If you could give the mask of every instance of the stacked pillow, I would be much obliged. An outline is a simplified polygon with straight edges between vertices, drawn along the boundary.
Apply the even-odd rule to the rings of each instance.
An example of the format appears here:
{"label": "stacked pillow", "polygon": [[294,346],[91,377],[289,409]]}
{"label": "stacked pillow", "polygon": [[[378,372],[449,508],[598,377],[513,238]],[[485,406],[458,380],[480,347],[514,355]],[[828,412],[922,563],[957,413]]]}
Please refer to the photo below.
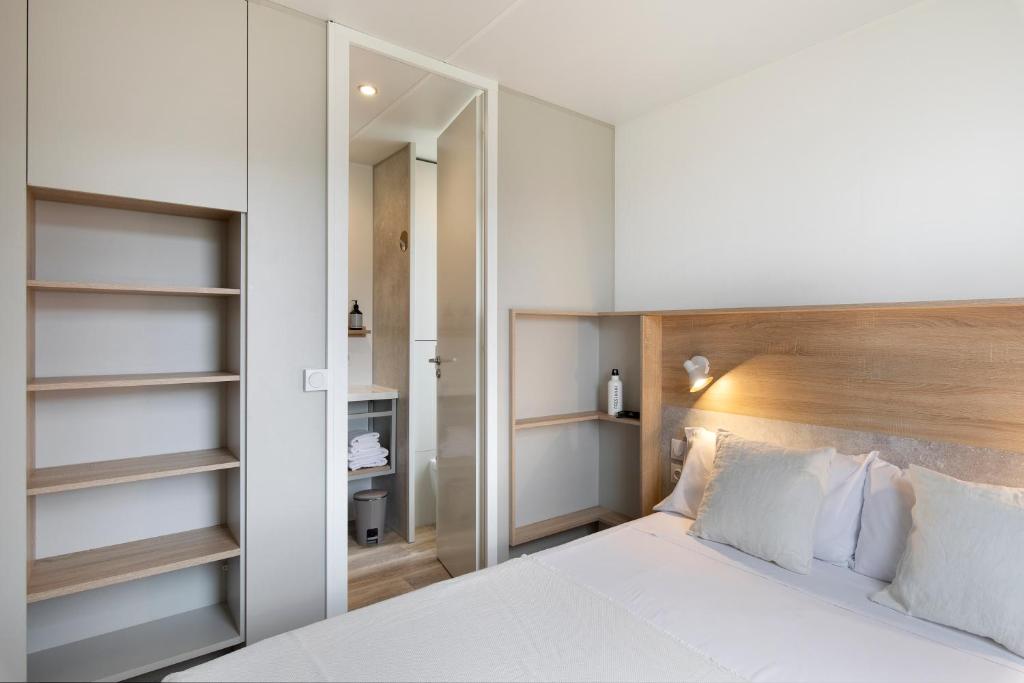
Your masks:
{"label": "stacked pillow", "polygon": [[[861,515],[862,493],[868,469],[875,461],[878,452],[852,456],[839,453],[827,448],[830,453],[830,464],[827,481],[816,517],[813,542],[813,557],[844,566],[850,563],[854,555]],[[722,430],[716,432],[702,427],[684,429],[689,448],[680,479],[672,494],[653,508],[658,511],[674,512],[695,519],[713,471],[719,437],[739,448],[750,447],[754,456],[763,444],[746,440]]]}
{"label": "stacked pillow", "polygon": [[1024,565],[1024,490],[965,482],[913,465],[907,473],[916,501],[912,509],[912,526],[891,584],[871,598],[878,603],[908,614],[990,638],[1024,657],[1024,581],[1021,576]]}
{"label": "stacked pillow", "polygon": [[861,515],[859,535],[852,567],[854,571],[887,582],[892,580],[905,549],[907,536],[911,527],[911,513],[915,500],[913,488],[903,470],[879,458],[870,465],[864,489],[863,511]]}
{"label": "stacked pillow", "polygon": [[716,455],[711,475],[690,533],[708,540],[725,543],[798,573],[809,573],[813,556],[816,522],[828,485],[830,463],[836,452],[832,448],[803,451],[746,440],[728,433],[720,433],[717,438]]}
{"label": "stacked pillow", "polygon": [[972,484],[912,465],[906,472],[878,458],[877,451],[857,456],[843,455],[830,448],[799,450],[744,439],[727,432],[688,427],[685,432],[690,446],[679,483],[671,495],[654,508],[695,518],[689,533],[708,540],[725,543],[796,572],[809,573],[813,556],[890,583],[871,600],[905,613],[988,637],[1024,657],[1024,489]]}

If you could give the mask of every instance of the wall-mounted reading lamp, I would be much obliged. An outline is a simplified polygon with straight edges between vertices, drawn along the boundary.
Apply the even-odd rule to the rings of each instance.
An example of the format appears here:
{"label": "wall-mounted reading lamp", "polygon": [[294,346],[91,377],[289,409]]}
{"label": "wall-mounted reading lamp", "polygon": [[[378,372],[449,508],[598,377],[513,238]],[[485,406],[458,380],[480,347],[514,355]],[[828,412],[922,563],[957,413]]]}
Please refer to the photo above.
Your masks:
{"label": "wall-mounted reading lamp", "polygon": [[695,356],[683,362],[683,368],[688,372],[690,383],[690,393],[697,392],[705,388],[713,381],[714,377],[709,374],[710,368],[710,362],[705,356]]}

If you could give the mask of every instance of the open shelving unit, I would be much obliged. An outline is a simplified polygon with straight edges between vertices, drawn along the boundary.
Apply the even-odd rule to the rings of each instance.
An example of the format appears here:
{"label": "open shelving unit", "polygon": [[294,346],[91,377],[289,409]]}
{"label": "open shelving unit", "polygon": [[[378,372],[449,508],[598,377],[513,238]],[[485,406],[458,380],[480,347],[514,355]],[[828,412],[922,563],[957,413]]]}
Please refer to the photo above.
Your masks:
{"label": "open shelving unit", "polygon": [[394,388],[375,385],[349,386],[348,395],[348,413],[349,435],[355,430],[377,431],[381,436],[381,444],[388,449],[388,461],[386,465],[347,471],[349,482],[369,479],[395,474],[399,455],[397,451],[397,422],[399,392]]}
{"label": "open shelving unit", "polygon": [[[510,545],[518,546],[581,527],[596,525],[613,526],[648,513],[658,499],[661,488],[658,452],[660,435],[660,317],[651,315],[514,309],[510,311],[510,425],[510,505],[509,528]],[[605,387],[611,368],[618,368],[623,374],[625,409],[640,410],[640,419],[614,417],[607,413]]]}
{"label": "open shelving unit", "polygon": [[28,448],[26,502],[28,513],[28,680],[121,680],[244,642],[245,378],[245,215],[217,210],[30,187],[27,264],[29,375],[26,380]]}

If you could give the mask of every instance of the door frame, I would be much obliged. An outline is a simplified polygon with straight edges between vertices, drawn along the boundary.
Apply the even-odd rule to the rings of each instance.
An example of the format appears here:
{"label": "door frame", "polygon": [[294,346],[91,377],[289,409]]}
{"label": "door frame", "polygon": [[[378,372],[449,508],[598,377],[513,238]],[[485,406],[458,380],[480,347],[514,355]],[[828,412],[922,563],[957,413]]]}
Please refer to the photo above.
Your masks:
{"label": "door frame", "polygon": [[477,513],[479,567],[493,566],[498,560],[497,382],[498,378],[497,257],[498,82],[333,22],[328,22],[327,115],[327,234],[325,259],[327,266],[327,340],[330,381],[327,397],[326,482],[326,617],[347,612],[347,531],[348,527],[346,445],[348,367],[347,306],[348,302],[349,114],[349,51],[353,45],[479,89],[484,103],[482,210],[478,238],[478,288],[481,309],[478,315],[478,462]]}

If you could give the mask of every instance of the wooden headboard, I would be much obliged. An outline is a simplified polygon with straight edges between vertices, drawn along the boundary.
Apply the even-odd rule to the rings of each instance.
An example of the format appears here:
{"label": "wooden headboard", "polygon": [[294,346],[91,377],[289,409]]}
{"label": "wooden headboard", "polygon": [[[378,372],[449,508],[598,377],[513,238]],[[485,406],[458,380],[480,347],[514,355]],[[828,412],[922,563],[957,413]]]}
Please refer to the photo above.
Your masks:
{"label": "wooden headboard", "polygon": [[[1024,452],[1024,300],[997,300],[989,301],[717,311],[662,312],[662,398],[663,404],[997,449]],[[708,356],[716,381],[702,393],[691,394],[682,361],[696,354]]]}

